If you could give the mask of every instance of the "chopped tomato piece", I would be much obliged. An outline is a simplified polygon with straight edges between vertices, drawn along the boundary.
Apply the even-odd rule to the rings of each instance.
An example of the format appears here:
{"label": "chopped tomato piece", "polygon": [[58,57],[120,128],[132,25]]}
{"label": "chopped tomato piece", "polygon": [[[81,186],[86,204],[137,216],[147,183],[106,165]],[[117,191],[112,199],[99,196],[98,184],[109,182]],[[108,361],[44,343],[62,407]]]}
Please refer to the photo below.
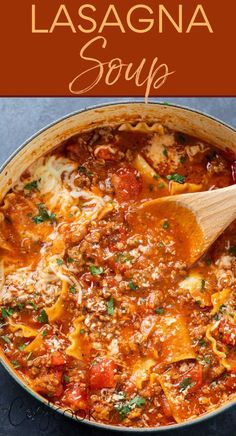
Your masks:
{"label": "chopped tomato piece", "polygon": [[236,325],[233,324],[225,320],[221,320],[221,321],[218,328],[219,332],[222,336],[222,341],[227,345],[235,346],[236,344]]}
{"label": "chopped tomato piece", "polygon": [[116,383],[116,377],[115,377],[117,370],[117,366],[113,360],[111,359],[104,358],[92,364],[92,365],[90,369],[90,386],[92,389],[96,389],[109,388],[115,387]]}
{"label": "chopped tomato piece", "polygon": [[142,189],[142,183],[141,178],[137,170],[131,167],[126,167],[118,170],[117,173],[112,175],[112,181],[118,201],[126,201],[133,200],[137,199]]}
{"label": "chopped tomato piece", "polygon": [[70,384],[68,388],[65,391],[63,398],[63,402],[74,409],[77,409],[88,410],[89,408],[86,388],[80,387],[78,383],[74,383],[76,384]]}
{"label": "chopped tomato piece", "polygon": [[54,366],[58,366],[65,365],[67,362],[65,356],[63,355],[64,354],[58,351],[56,351],[52,353],[51,358],[51,365]]}

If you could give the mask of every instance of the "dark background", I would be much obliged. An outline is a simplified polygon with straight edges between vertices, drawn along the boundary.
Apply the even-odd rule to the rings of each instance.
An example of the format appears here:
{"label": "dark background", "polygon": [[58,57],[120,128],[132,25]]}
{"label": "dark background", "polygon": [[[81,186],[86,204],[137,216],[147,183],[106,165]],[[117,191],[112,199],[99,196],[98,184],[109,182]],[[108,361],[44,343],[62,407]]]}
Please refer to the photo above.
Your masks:
{"label": "dark background", "polygon": [[[79,424],[49,410],[24,391],[8,374],[4,369],[0,367],[0,436],[78,436],[90,435],[94,436],[107,435],[111,433],[100,430],[94,430],[84,425]],[[0,165],[23,141],[47,124],[68,113],[95,104],[114,101],[121,101],[121,99],[95,98],[74,99],[64,98],[1,98],[0,103]],[[236,98],[168,98],[167,101],[184,105],[206,112],[236,127]],[[230,410],[201,424],[189,427],[185,430],[165,433],[169,436],[185,436],[190,434],[194,436],[236,436],[236,406]]]}

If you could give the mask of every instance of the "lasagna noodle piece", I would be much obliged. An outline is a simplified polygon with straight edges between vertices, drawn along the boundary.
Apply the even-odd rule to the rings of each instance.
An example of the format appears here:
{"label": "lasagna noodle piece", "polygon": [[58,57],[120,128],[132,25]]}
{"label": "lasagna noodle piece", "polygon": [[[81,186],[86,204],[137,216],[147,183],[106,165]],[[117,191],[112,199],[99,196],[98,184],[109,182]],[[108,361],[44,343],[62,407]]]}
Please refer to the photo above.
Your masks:
{"label": "lasagna noodle piece", "polygon": [[60,319],[63,313],[64,309],[65,302],[68,295],[68,282],[64,280],[62,282],[62,289],[60,294],[57,300],[54,305],[49,308],[46,309],[46,312],[48,317],[49,323],[54,322]]}
{"label": "lasagna noodle piece", "polygon": [[162,316],[157,324],[156,328],[155,335],[158,335],[161,342],[163,346],[162,351],[160,358],[162,362],[168,363],[172,363],[188,359],[195,359],[196,355],[193,349],[192,350],[191,342],[185,319],[182,315],[174,315],[172,316]]}
{"label": "lasagna noodle piece", "polygon": [[24,348],[24,352],[27,353],[31,352],[38,351],[42,348],[44,347],[43,337],[41,331],[34,339],[31,343]]}
{"label": "lasagna noodle piece", "polygon": [[170,194],[173,195],[177,195],[185,193],[189,193],[202,191],[203,187],[202,184],[187,183],[187,182],[182,184],[172,181],[169,185]]}
{"label": "lasagna noodle piece", "polygon": [[11,319],[9,322],[9,327],[11,331],[11,332],[16,333],[14,332],[20,331],[21,336],[25,338],[27,338],[36,337],[38,333],[36,332],[38,331],[28,326],[22,325],[24,324],[20,324],[14,323]]}
{"label": "lasagna noodle piece", "polygon": [[86,342],[80,332],[82,328],[82,321],[84,320],[84,316],[78,316],[80,317],[76,318],[73,324],[73,330],[68,336],[69,341],[70,340],[71,344],[66,350],[67,355],[82,361],[84,360],[85,355],[89,354],[90,348],[89,343]]}
{"label": "lasagna noodle piece", "polygon": [[153,123],[153,124],[149,126],[147,123],[143,122],[138,122],[135,126],[128,122],[127,123],[123,123],[119,128],[119,131],[131,132],[134,131],[132,132],[150,133],[157,133],[161,135],[165,134],[164,133],[164,127],[159,123]]}
{"label": "lasagna noodle piece", "polygon": [[231,289],[230,288],[226,288],[221,291],[212,294],[211,299],[213,307],[211,314],[214,315],[218,312],[219,312],[221,306],[225,303],[226,303],[229,298],[231,293]]}
{"label": "lasagna noodle piece", "polygon": [[212,305],[211,296],[207,289],[202,289],[203,278],[199,272],[192,270],[189,275],[189,276],[179,283],[179,290],[185,292],[189,292],[191,296],[195,301],[199,303],[201,307],[211,306]]}
{"label": "lasagna noodle piece", "polygon": [[131,381],[136,385],[137,389],[142,389],[142,386],[145,381],[150,377],[150,371],[153,366],[157,363],[154,359],[148,358],[144,359],[141,359],[136,362],[133,368],[131,377]]}
{"label": "lasagna noodle piece", "polygon": [[133,162],[133,166],[138,170],[142,177],[147,183],[151,183],[154,186],[159,186],[161,182],[162,183],[163,183],[165,188],[168,188],[168,183],[165,182],[157,173],[147,162],[140,154],[138,154]]}
{"label": "lasagna noodle piece", "polygon": [[180,391],[175,387],[171,381],[170,370],[163,374],[158,376],[158,380],[161,386],[165,396],[168,402],[173,417],[177,423],[179,423],[187,419],[194,418],[195,414],[193,409],[194,407],[194,402],[191,402],[191,400],[186,400],[185,397],[186,393]]}

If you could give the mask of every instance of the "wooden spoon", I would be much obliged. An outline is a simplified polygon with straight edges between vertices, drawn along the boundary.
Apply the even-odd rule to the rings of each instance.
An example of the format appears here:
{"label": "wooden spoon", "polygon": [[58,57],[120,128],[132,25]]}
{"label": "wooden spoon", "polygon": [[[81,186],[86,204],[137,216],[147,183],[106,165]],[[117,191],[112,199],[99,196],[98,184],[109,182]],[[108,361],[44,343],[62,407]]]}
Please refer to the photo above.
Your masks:
{"label": "wooden spoon", "polygon": [[190,248],[189,266],[198,260],[211,245],[236,217],[236,185],[224,188],[215,190],[185,194],[160,198],[145,202],[140,207],[152,213],[155,210],[159,210],[163,217],[165,213],[174,217],[177,221],[181,223],[184,228],[185,232],[189,237],[191,250]]}

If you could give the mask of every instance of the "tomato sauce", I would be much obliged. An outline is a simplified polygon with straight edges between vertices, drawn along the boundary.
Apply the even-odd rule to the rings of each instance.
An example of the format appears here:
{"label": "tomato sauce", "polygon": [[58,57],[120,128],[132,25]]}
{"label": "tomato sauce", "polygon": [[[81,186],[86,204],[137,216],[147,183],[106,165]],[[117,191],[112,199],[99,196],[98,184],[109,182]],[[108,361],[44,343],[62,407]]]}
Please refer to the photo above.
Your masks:
{"label": "tomato sauce", "polygon": [[191,235],[195,224],[193,217],[170,205],[146,205],[147,201],[170,195],[216,189],[235,183],[235,158],[196,138],[159,126],[154,129],[149,125],[127,125],[95,129],[71,138],[37,161],[19,178],[0,206],[0,340],[1,352],[20,377],[34,390],[60,408],[71,408],[76,414],[94,421],[126,427],[158,427],[185,421],[206,413],[235,398],[236,350],[236,223],[232,224],[197,263],[189,267],[191,249],[200,250],[201,232],[192,242]]}

